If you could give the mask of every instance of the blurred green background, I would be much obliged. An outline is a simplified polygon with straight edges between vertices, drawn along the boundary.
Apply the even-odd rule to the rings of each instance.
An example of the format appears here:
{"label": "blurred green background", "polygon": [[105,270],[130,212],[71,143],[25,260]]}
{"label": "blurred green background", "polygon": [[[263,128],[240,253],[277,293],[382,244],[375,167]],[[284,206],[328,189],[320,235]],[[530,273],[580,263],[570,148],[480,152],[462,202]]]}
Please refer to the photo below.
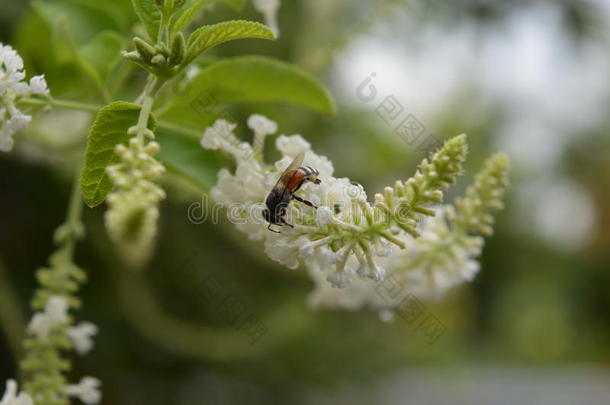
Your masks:
{"label": "blurred green background", "polygon": [[[482,271],[473,282],[451,291],[440,301],[425,301],[426,310],[440,318],[447,332],[431,346],[416,328],[399,320],[386,324],[374,311],[330,311],[309,309],[305,298],[313,286],[304,271],[288,271],[265,257],[262,245],[248,240],[225,221],[195,225],[188,220],[186,207],[202,198],[199,189],[169,174],[164,184],[169,196],[163,203],[158,243],[152,263],[144,274],[135,274],[123,268],[104,234],[102,208],[84,210],[87,238],[78,246],[77,261],[91,277],[82,292],[84,307],[77,317],[93,321],[101,328],[92,354],[75,360],[74,377],[91,374],[103,380],[103,404],[267,403],[441,403],[604,404],[610,396],[610,113],[610,3],[601,0],[497,1],[283,0],[279,16],[281,35],[278,41],[237,41],[214,49],[215,56],[268,55],[297,65],[324,81],[337,100],[337,116],[325,116],[293,106],[243,103],[230,108],[241,121],[254,111],[278,121],[281,133],[300,133],[335,164],[335,172],[365,185],[370,194],[397,179],[410,177],[423,155],[400,139],[374,111],[383,97],[392,95],[440,141],[461,132],[468,133],[471,150],[466,174],[448,197],[458,195],[490,152],[503,151],[510,155],[513,166],[506,210],[499,214],[494,236],[487,241],[481,261]],[[0,155],[0,244],[3,329],[0,334],[0,381],[18,374],[19,337],[30,313],[28,303],[36,284],[34,274],[53,250],[52,232],[64,219],[73,165],[81,152],[91,117],[83,113],[55,111],[40,115],[27,132],[17,137],[18,151]],[[94,89],[65,54],[60,33],[27,1],[0,0],[0,42],[13,45],[24,58],[28,75],[45,73],[53,95],[99,102]],[[59,0],[48,3],[68,16],[76,43],[86,44],[99,31],[113,29],[128,39],[139,30],[128,0]],[[254,344],[233,326],[206,290],[210,275],[218,282],[223,296],[237,297],[269,330]],[[205,24],[231,18],[262,19],[249,3],[241,13],[220,4],[203,16]],[[110,76],[110,86],[118,75],[128,75],[130,86],[115,97],[131,101],[141,88],[144,76],[119,64]],[[362,102],[356,89],[373,71],[379,95],[375,102]]]}

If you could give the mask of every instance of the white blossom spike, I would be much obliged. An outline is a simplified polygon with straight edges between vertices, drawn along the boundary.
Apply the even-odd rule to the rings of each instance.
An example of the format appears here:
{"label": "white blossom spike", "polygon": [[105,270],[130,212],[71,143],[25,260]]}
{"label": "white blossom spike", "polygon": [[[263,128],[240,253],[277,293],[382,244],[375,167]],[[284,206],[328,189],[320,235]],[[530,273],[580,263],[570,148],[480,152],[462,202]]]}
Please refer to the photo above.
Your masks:
{"label": "white blossom spike", "polygon": [[[401,302],[397,297],[389,302],[378,293],[378,285],[389,277],[402,284],[402,289],[423,286],[421,296],[435,293],[472,279],[478,270],[478,264],[474,259],[482,249],[482,239],[475,235],[467,235],[454,244],[445,235],[453,231],[450,225],[443,229],[434,224],[447,218],[443,214],[422,223],[421,219],[437,214],[443,193],[461,172],[467,150],[465,134],[452,138],[422,162],[414,176],[404,181],[397,181],[376,195],[373,203],[369,202],[363,187],[347,178],[335,178],[333,164],[327,157],[316,154],[307,140],[300,135],[280,135],[274,144],[282,156],[279,160],[266,164],[262,155],[244,155],[235,153],[234,123],[220,120],[206,130],[201,143],[204,148],[224,150],[234,155],[236,167],[234,174],[227,169],[219,170],[217,184],[210,193],[217,202],[230,208],[236,227],[253,239],[264,239],[265,253],[273,260],[291,269],[305,266],[317,286],[309,299],[311,305],[356,309],[364,305],[391,310]],[[284,217],[286,225],[273,224],[275,233],[267,230],[268,223],[262,220],[262,209],[268,195],[285,169],[300,153],[304,153],[303,170],[316,169],[320,183],[304,182],[293,195],[313,203],[316,209],[296,199],[290,199]],[[462,203],[459,210],[454,210],[455,215],[471,215],[460,222],[470,229],[490,224],[489,210],[499,205],[498,193],[486,188],[484,196],[492,196],[486,201],[478,201],[480,195],[471,195],[468,203]],[[276,124],[261,116],[253,115],[247,123],[255,131],[276,132]],[[501,184],[497,181],[479,180],[478,185]],[[439,260],[439,254],[447,255],[447,260]],[[247,144],[244,149],[253,150]]]}

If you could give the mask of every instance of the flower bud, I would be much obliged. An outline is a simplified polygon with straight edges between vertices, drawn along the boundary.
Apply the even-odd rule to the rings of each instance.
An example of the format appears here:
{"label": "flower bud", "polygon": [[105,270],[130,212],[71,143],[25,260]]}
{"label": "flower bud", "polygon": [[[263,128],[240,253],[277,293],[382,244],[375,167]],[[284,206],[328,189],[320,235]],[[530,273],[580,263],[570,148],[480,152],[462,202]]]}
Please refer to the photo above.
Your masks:
{"label": "flower bud", "polygon": [[186,42],[184,36],[182,32],[177,32],[173,37],[171,43],[171,49],[169,59],[169,65],[179,65],[184,59],[186,51]]}
{"label": "flower bud", "polygon": [[138,138],[137,137],[133,137],[129,140],[129,144],[130,148],[137,148],[140,144],[140,142]]}
{"label": "flower bud", "polygon": [[154,57],[156,53],[155,48],[139,37],[135,37],[133,40],[134,45],[137,51],[142,58],[142,59],[146,61],[150,61]]}
{"label": "flower bud", "polygon": [[158,66],[166,64],[166,59],[163,55],[159,54],[157,54],[151,59],[151,63]]}
{"label": "flower bud", "polygon": [[139,52],[135,51],[129,52],[123,51],[122,50],[121,55],[124,59],[140,64],[146,63],[146,62],[139,53]]}

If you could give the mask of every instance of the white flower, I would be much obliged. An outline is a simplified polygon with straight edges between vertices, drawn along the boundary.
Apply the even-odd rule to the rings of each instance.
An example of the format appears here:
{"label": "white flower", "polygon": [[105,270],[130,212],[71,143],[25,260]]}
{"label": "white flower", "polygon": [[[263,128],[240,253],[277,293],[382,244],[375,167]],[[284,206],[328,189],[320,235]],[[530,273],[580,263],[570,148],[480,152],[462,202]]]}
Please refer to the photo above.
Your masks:
{"label": "white flower", "polygon": [[317,223],[319,226],[323,226],[327,225],[331,223],[333,218],[333,214],[330,208],[325,206],[322,206],[317,209],[316,213],[316,217]]}
{"label": "white flower", "polygon": [[[31,121],[32,117],[24,114],[14,106],[12,102],[7,102],[7,108],[0,108],[0,151],[7,152],[11,151],[14,144],[13,138],[14,134],[26,128]],[[3,97],[5,102],[9,97],[5,96],[0,98],[0,103],[1,105]]]}
{"label": "white flower", "polygon": [[324,272],[329,269],[339,261],[340,259],[339,255],[331,250],[329,247],[323,244],[319,245],[324,239],[315,242],[320,246],[316,246],[316,255],[313,254],[307,257],[306,258],[305,262],[308,268],[317,272],[320,273]]}
{"label": "white flower", "polygon": [[[321,205],[332,207],[332,209],[341,212],[351,209],[351,204],[356,200],[366,201],[366,193],[363,192],[362,188],[353,185],[348,178],[339,178],[329,177],[324,179],[320,185],[316,185],[316,187],[310,187],[312,193],[318,196]],[[358,192],[354,194],[353,190],[358,190]],[[316,166],[310,165],[313,167],[318,167]]]}
{"label": "white flower", "polygon": [[77,325],[73,327],[68,330],[68,335],[77,352],[81,355],[88,353],[93,347],[93,341],[92,337],[97,334],[98,330],[97,326],[95,324],[88,322],[82,322]]}
{"label": "white flower", "polygon": [[240,142],[233,132],[237,124],[233,124],[223,119],[220,119],[215,122],[213,126],[206,129],[200,143],[203,148],[216,150],[220,149],[232,154],[237,162],[249,159],[253,153],[252,147],[248,143]]}
{"label": "white flower", "polygon": [[99,388],[101,384],[100,380],[96,378],[92,377],[85,377],[77,384],[71,384],[66,387],[66,393],[70,396],[75,397],[87,405],[100,403],[101,398],[101,394]]}
{"label": "white flower", "polygon": [[277,123],[260,114],[253,114],[248,118],[247,123],[248,127],[254,131],[256,135],[260,135],[264,136],[276,133],[278,128]]}
{"label": "white flower", "polygon": [[309,240],[309,238],[308,238],[304,236],[298,238],[295,242],[299,250],[299,258],[306,258],[312,255],[316,246],[316,245]]}
{"label": "white flower", "polygon": [[46,95],[50,93],[49,92],[46,81],[44,77],[44,75],[37,75],[39,76],[35,76],[30,79],[30,91],[34,94],[42,95]]}
{"label": "white flower", "polygon": [[301,135],[291,135],[293,136],[280,135],[276,140],[276,148],[284,155],[291,159],[297,155],[302,152],[311,151],[311,144],[304,139]]}
{"label": "white flower", "polygon": [[388,242],[384,240],[380,240],[376,250],[375,254],[380,257],[387,257],[391,256],[394,252],[396,248],[397,247]]}
{"label": "white flower", "polygon": [[364,278],[368,278],[375,281],[383,281],[385,274],[385,270],[377,265],[371,260],[360,264],[357,270],[358,275]]}
{"label": "white flower", "polygon": [[254,131],[254,136],[253,147],[254,153],[261,154],[263,150],[265,137],[272,134],[276,132],[278,127],[277,123],[260,114],[252,114],[248,119],[247,123],[248,127]]}
{"label": "white flower", "polygon": [[10,114],[10,118],[6,122],[6,127],[8,132],[15,133],[20,131],[26,128],[30,124],[32,117],[24,114],[20,111],[14,107],[10,106],[8,109]]}
{"label": "white flower", "polygon": [[326,279],[332,287],[337,288],[344,288],[348,286],[351,282],[353,276],[349,272],[345,270],[341,271],[342,270],[336,270],[327,275]]}
{"label": "white flower", "polygon": [[33,402],[31,398],[28,394],[24,392],[18,393],[18,388],[16,380],[8,379],[6,385],[6,389],[2,398],[0,401],[0,405],[33,405]]}
{"label": "white flower", "polygon": [[232,131],[236,128],[236,124],[233,124],[223,119],[220,119],[215,122],[213,126],[206,129],[202,138],[201,143],[202,147],[209,149],[222,149],[226,144],[227,140],[233,141],[235,137]]}
{"label": "white flower", "polygon": [[42,340],[46,340],[50,331],[59,326],[68,322],[67,314],[68,308],[68,303],[64,297],[58,296],[51,296],[47,301],[43,312],[35,313],[28,326],[28,330]]}
{"label": "white flower", "polygon": [[299,248],[296,244],[277,234],[270,236],[265,240],[265,252],[271,259],[276,261],[291,269],[296,269],[299,265]]}
{"label": "white flower", "polygon": [[279,36],[279,29],[277,19],[277,13],[279,9],[280,5],[280,0],[254,0],[253,3],[256,10],[263,14],[266,23],[270,28],[276,37]]}
{"label": "white flower", "polygon": [[23,60],[15,50],[10,45],[2,45],[0,42],[0,96],[7,92],[9,88],[14,90],[15,86],[22,88],[22,86],[18,85],[25,77],[25,73],[23,70]]}
{"label": "white flower", "polygon": [[21,112],[16,106],[22,98],[34,95],[46,95],[50,93],[43,75],[32,77],[29,86],[25,79],[25,71],[23,71],[23,60],[11,46],[0,44],[0,151],[7,152],[13,149],[14,142],[13,138],[14,134],[25,129],[30,124],[32,117]]}

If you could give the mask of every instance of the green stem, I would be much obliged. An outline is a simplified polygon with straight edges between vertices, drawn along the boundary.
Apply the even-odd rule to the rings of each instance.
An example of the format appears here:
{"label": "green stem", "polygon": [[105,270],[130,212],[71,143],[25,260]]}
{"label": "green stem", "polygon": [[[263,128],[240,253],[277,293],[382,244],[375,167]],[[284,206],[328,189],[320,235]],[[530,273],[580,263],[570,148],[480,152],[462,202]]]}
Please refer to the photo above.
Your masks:
{"label": "green stem", "polygon": [[138,122],[136,128],[136,133],[141,145],[143,145],[144,137],[146,130],[147,130],[148,122],[154,102],[154,95],[150,93],[152,93],[152,89],[155,84],[157,80],[153,77],[146,86],[142,95],[142,107],[139,114]]}
{"label": "green stem", "polygon": [[19,102],[27,105],[40,106],[45,106],[50,105],[54,107],[70,109],[86,111],[94,112],[98,112],[103,106],[98,105],[66,100],[58,99],[49,96],[45,99],[31,98],[25,98],[20,100]]}
{"label": "green stem", "polygon": [[75,170],[68,210],[66,217],[65,226],[69,227],[71,231],[65,243],[65,250],[69,258],[72,259],[73,257],[76,241],[82,236],[84,227],[81,221],[82,209],[82,199],[80,185],[80,167]]}
{"label": "green stem", "polygon": [[148,128],[148,123],[152,110],[156,95],[163,86],[165,82],[165,80],[155,77],[151,75],[143,92],[139,99],[141,99],[142,107],[138,118],[138,122],[136,126],[136,135],[140,141],[140,145],[144,145],[144,137]]}

